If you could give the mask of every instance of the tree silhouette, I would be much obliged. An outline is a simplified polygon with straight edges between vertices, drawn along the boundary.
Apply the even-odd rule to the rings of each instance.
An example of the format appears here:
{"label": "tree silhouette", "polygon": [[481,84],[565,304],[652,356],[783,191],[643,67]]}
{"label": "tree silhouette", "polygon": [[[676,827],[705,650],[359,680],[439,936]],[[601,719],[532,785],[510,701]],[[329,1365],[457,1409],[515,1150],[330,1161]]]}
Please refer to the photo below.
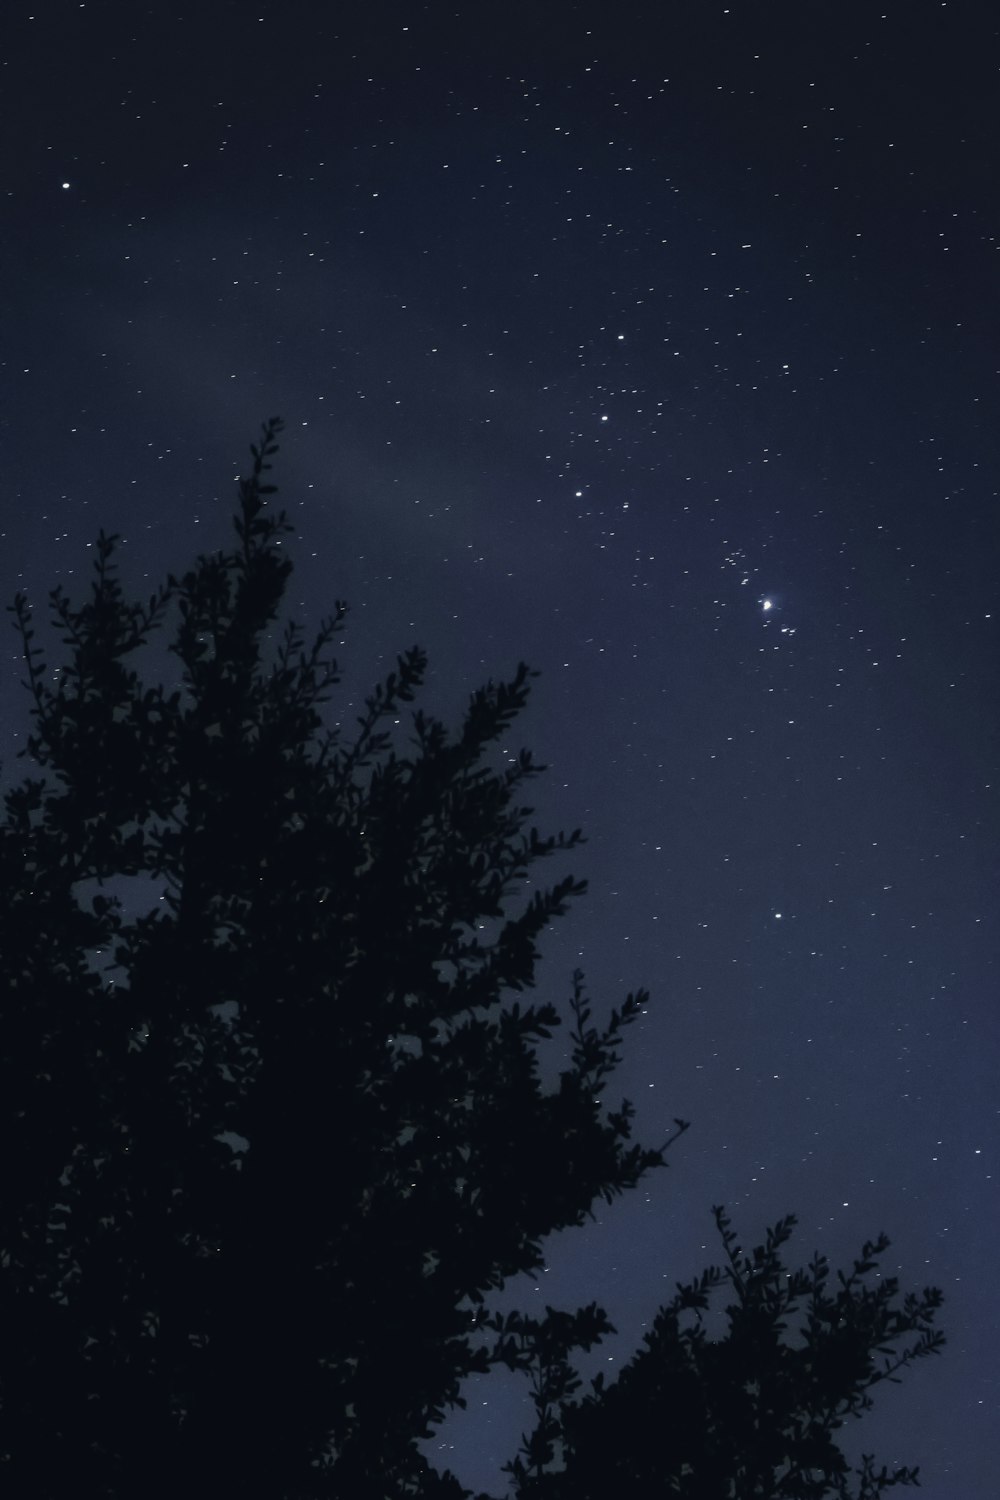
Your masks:
{"label": "tree silhouette", "polygon": [[[849,1417],[872,1408],[870,1389],[921,1356],[940,1350],[944,1337],[931,1326],[942,1295],[932,1287],[896,1305],[897,1281],[877,1279],[878,1257],[890,1246],[886,1236],[865,1245],[849,1276],[838,1272],[838,1291],[828,1292],[829,1267],[818,1255],[806,1271],[787,1272],[778,1253],[793,1231],[793,1215],[779,1222],[750,1256],[741,1255],[724,1209],[713,1210],[726,1254],[726,1268],[710,1268],[661,1309],[641,1349],[614,1385],[606,1389],[599,1375],[583,1400],[568,1400],[581,1384],[562,1349],[536,1331],[532,1359],[532,1387],[539,1424],[508,1469],[523,1500],[592,1500],[612,1494],[768,1499],[855,1495],[866,1500],[897,1484],[917,1483],[917,1469],[876,1470],[872,1455],[864,1456],[856,1487],[833,1436]],[[712,1291],[727,1282],[736,1297],[727,1310],[728,1336],[710,1342],[703,1319]],[[798,1321],[795,1342],[783,1341],[791,1319]],[[917,1340],[897,1352],[892,1346],[913,1332]],[[561,1450],[560,1473],[551,1471],[557,1445]]]}
{"label": "tree silhouette", "polygon": [[[493,748],[527,701],[530,670],[475,692],[456,734],[416,709],[408,748],[400,746],[399,711],[421,687],[426,657],[413,647],[369,698],[350,739],[320,715],[340,675],[328,651],[346,621],[340,601],[310,647],[293,624],[270,646],[291,570],[265,477],[281,423],[268,422],[239,495],[234,551],[205,557],[142,604],[126,601],[115,569],[115,537],[99,535],[91,594],[76,606],[57,588],[50,601],[69,659],[53,672],[36,645],[27,599],[14,598],[33,709],[27,752],[41,771],[7,793],[0,831],[3,1179],[0,1197],[0,1469],[6,1493],[36,1497],[316,1497],[465,1496],[458,1479],[431,1469],[416,1445],[460,1398],[461,1379],[503,1364],[531,1375],[539,1423],[508,1470],[523,1497],[669,1493],[706,1497],[846,1494],[846,1467],[831,1436],[875,1382],[942,1342],[930,1326],[941,1295],[932,1289],[895,1307],[895,1283],[866,1289],[882,1239],[828,1297],[823,1263],[789,1279],[777,1259],[790,1219],[742,1263],[719,1210],[729,1266],[682,1290],[617,1384],[579,1399],[570,1357],[612,1329],[602,1309],[487,1317],[484,1301],[512,1275],[542,1266],[541,1240],[636,1184],[687,1126],[653,1149],[631,1141],[631,1105],[601,1102],[625,1029],[649,998],[638,991],[599,1029],[574,975],[570,1060],[553,1089],[540,1084],[537,1046],[562,1023],[557,1007],[513,998],[533,985],[538,936],[586,886],[570,877],[529,892],[533,865],[581,836],[541,837],[519,799],[538,768],[526,750],[491,768]],[[172,614],[181,688],[147,687],[130,661]],[[726,1340],[710,1342],[699,1320],[711,1290],[727,1278],[737,1292]],[[138,877],[161,891],[149,913],[128,917],[121,895]],[[806,1298],[798,1344],[783,1343],[784,1317]],[[913,1333],[917,1339],[876,1373],[873,1355]],[[868,1465],[864,1497],[912,1475],[880,1476]]]}

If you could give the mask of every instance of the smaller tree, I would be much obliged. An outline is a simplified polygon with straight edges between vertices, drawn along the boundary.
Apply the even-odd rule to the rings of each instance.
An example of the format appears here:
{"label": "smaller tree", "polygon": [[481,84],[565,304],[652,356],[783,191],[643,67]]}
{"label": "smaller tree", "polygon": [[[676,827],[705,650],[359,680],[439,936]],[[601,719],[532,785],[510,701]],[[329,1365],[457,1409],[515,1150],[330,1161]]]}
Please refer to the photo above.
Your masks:
{"label": "smaller tree", "polygon": [[[568,1361],[568,1352],[611,1331],[596,1307],[554,1323],[551,1308],[542,1322],[512,1313],[489,1324],[506,1338],[509,1364],[530,1371],[538,1425],[505,1470],[514,1477],[518,1500],[603,1500],[612,1495],[674,1495],[696,1500],[818,1500],[830,1496],[873,1500],[892,1486],[918,1484],[918,1468],[880,1469],[868,1453],[852,1474],[835,1437],[850,1417],[859,1417],[873,1406],[870,1390],[919,1358],[939,1352],[946,1340],[932,1325],[943,1296],[936,1287],[897,1300],[898,1281],[882,1277],[877,1267],[890,1242],[885,1235],[865,1244],[849,1275],[839,1272],[832,1288],[827,1260],[816,1254],[807,1270],[786,1271],[779,1252],[793,1232],[794,1215],[779,1221],[750,1256],[742,1255],[726,1212],[718,1205],[713,1211],[726,1253],[726,1267],[711,1267],[660,1310],[642,1347],[612,1386],[599,1375],[583,1399],[570,1399],[583,1383]],[[726,1310],[728,1336],[712,1340],[704,1323],[712,1292],[725,1284],[737,1294]]]}

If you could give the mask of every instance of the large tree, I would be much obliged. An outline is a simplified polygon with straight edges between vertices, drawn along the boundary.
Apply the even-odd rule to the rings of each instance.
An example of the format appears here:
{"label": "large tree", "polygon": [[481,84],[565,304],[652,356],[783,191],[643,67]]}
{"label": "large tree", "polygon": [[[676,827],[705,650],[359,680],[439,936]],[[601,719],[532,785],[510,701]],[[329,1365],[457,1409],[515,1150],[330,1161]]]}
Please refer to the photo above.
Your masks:
{"label": "large tree", "polygon": [[[272,635],[292,568],[265,476],[280,427],[268,422],[238,497],[235,550],[205,557],[143,604],[126,601],[115,567],[115,537],[99,536],[89,597],[50,596],[68,658],[54,671],[37,645],[25,597],[14,601],[32,699],[28,753],[41,771],[8,792],[0,840],[0,1121],[0,1469],[6,1493],[36,1497],[213,1495],[370,1500],[409,1494],[458,1500],[463,1486],[429,1467],[416,1445],[458,1400],[463,1377],[505,1363],[532,1376],[539,1422],[510,1471],[524,1497],[672,1493],[703,1497],[847,1494],[834,1432],[878,1378],[874,1353],[915,1335],[892,1367],[937,1348],[934,1289],[895,1308],[895,1285],[866,1289],[878,1244],[833,1299],[824,1292],[825,1267],[788,1281],[777,1260],[787,1221],[751,1263],[731,1254],[726,1275],[739,1292],[725,1339],[709,1341],[699,1319],[721,1271],[680,1292],[618,1384],[580,1398],[570,1358],[611,1328],[598,1306],[538,1318],[488,1316],[486,1300],[512,1276],[542,1265],[542,1240],[641,1180],[686,1126],[654,1149],[631,1141],[631,1106],[603,1103],[623,1031],[648,998],[640,991],[595,1028],[578,974],[570,998],[570,1057],[554,1088],[540,1082],[538,1047],[565,1019],[556,1007],[515,998],[533,985],[539,935],[585,886],[570,876],[524,896],[531,867],[581,837],[540,837],[519,798],[538,768],[525,750],[502,761],[493,748],[527,700],[530,670],[476,692],[456,733],[417,710],[405,745],[395,724],[423,681],[425,655],[414,647],[370,697],[350,737],[326,726],[321,709],[340,677],[328,650],[345,625],[341,602],[308,647],[296,625]],[[132,661],[169,619],[182,676],[177,690],[145,685]],[[119,896],[141,876],[162,892],[147,914],[128,914]],[[809,1295],[804,1325],[782,1343],[789,1298]]]}

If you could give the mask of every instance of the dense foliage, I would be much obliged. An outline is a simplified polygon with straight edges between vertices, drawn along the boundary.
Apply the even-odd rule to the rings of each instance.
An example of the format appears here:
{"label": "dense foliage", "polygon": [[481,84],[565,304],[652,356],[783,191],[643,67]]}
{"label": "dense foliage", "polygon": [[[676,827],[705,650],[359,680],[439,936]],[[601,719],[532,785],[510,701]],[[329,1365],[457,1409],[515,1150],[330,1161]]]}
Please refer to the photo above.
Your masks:
{"label": "dense foliage", "polygon": [[[530,1373],[540,1420],[510,1469],[519,1496],[586,1499],[592,1495],[799,1496],[853,1493],[833,1434],[876,1381],[939,1345],[933,1288],[897,1307],[895,1283],[873,1280],[882,1239],[831,1294],[824,1263],[790,1276],[777,1257],[791,1220],[742,1262],[720,1210],[728,1266],[681,1290],[617,1385],[580,1396],[570,1359],[611,1327],[597,1306],[535,1319],[488,1314],[488,1295],[516,1273],[541,1266],[543,1239],[638,1182],[667,1152],[632,1142],[630,1106],[602,1102],[624,1029],[649,998],[639,991],[597,1028],[576,975],[566,1065],[553,1089],[541,1085],[537,1047],[563,1023],[557,1007],[516,998],[533,985],[539,935],[585,887],[570,876],[538,889],[531,867],[581,837],[541,837],[518,798],[538,769],[526,751],[501,759],[494,748],[527,700],[529,669],[476,692],[456,733],[416,710],[407,747],[395,727],[422,683],[426,658],[414,647],[369,698],[350,738],[320,714],[340,676],[328,650],[346,622],[340,602],[308,648],[295,625],[273,634],[291,570],[265,474],[281,423],[269,422],[240,495],[233,552],[204,557],[143,604],[126,601],[115,567],[115,537],[99,536],[92,590],[82,604],[51,595],[68,660],[55,671],[42,658],[25,597],[14,600],[34,718],[27,751],[40,771],[8,792],[0,840],[0,1119],[3,1131],[0,1248],[0,1472],[6,1493],[36,1497],[209,1495],[285,1497],[461,1497],[462,1485],[430,1468],[416,1444],[459,1399],[462,1378],[503,1363]],[[133,658],[170,617],[182,679],[174,692],[142,681]],[[726,1339],[709,1341],[701,1320],[712,1289],[724,1281],[736,1292]],[[156,893],[146,914],[129,915],[125,895],[143,882]],[[869,1463],[859,1495],[912,1476],[879,1476]],[[801,1303],[802,1325],[782,1338]]]}

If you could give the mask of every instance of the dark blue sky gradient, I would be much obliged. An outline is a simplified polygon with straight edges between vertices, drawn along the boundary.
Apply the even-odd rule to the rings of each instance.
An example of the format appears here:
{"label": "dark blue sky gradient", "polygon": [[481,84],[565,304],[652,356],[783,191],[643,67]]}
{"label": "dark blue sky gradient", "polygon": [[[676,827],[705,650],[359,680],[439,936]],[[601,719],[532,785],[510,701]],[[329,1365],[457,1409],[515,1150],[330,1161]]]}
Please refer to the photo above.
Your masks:
{"label": "dark blue sky gradient", "polygon": [[[887,1391],[851,1442],[889,1462],[921,1463],[925,1500],[995,1497],[998,1422],[996,857],[998,90],[998,18],[974,2],[476,5],[182,4],[141,7],[109,2],[13,9],[0,126],[7,148],[0,564],[4,595],[84,588],[97,529],[120,531],[126,582],[143,594],[199,551],[228,544],[233,485],[262,417],[280,412],[288,422],[275,476],[298,533],[290,602],[309,628],[346,597],[343,720],[402,648],[419,641],[432,656],[425,706],[454,720],[474,686],[527,660],[543,673],[509,748],[527,744],[552,767],[536,798],[542,828],[583,826],[590,842],[570,863],[591,891],[550,935],[538,995],[563,1002],[578,964],[599,1014],[641,985],[653,993],[608,1098],[633,1097],[642,1138],[661,1141],[676,1114],[694,1122],[669,1167],[585,1231],[555,1238],[543,1284],[510,1287],[505,1304],[603,1302],[621,1333],[587,1368],[620,1365],[674,1285],[719,1258],[709,1205],[724,1202],[749,1245],[781,1214],[797,1213],[796,1265],[818,1249],[843,1265],[884,1227],[903,1287],[942,1286],[948,1350]],[[433,1448],[469,1484],[493,1488],[531,1413],[521,1386],[481,1380]],[[13,632],[0,671],[4,779],[28,721]]]}

